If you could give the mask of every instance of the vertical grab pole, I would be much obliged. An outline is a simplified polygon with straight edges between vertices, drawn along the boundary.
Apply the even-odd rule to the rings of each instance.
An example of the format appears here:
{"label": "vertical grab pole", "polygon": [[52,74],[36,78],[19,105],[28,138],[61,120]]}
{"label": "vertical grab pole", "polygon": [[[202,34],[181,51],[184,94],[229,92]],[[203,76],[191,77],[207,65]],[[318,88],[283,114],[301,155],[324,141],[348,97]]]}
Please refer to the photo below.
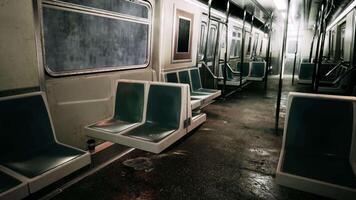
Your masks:
{"label": "vertical grab pole", "polygon": [[254,58],[253,57],[253,49],[252,38],[254,38],[253,35],[252,31],[253,33],[253,26],[254,18],[254,14],[252,14],[252,19],[250,29],[250,38],[249,39],[251,43],[250,44],[250,59]]}
{"label": "vertical grab pole", "polygon": [[224,83],[223,90],[224,95],[226,91],[226,85],[227,73],[226,69],[227,71],[227,67],[228,53],[227,55],[228,49],[228,28],[229,14],[230,0],[227,1],[226,14],[226,18],[225,25],[226,29],[225,44],[225,48],[224,63],[223,74],[224,78],[223,85]]}
{"label": "vertical grab pole", "polygon": [[[317,92],[318,90],[320,78],[320,70],[322,65],[322,61],[324,49],[324,45],[326,33],[325,20],[325,4],[322,4],[324,5],[322,8],[322,12],[320,26],[321,41],[320,45],[319,56],[318,58],[315,78],[315,84],[313,89]],[[323,2],[325,3],[325,1]]]}
{"label": "vertical grab pole", "polygon": [[294,80],[296,67],[296,63],[298,51],[299,43],[299,37],[300,27],[301,21],[299,21],[298,28],[297,37],[296,46],[294,58],[293,70],[292,79],[292,85],[294,85]]}
{"label": "vertical grab pole", "polygon": [[310,51],[309,59],[309,63],[311,63],[312,59],[313,50],[314,46],[314,42],[317,32],[318,27],[317,25],[319,18],[319,12],[317,15],[315,26],[314,34],[313,34],[311,46]]}
{"label": "vertical grab pole", "polygon": [[209,0],[208,5],[208,18],[207,31],[207,35],[205,43],[204,56],[204,62],[208,68],[207,61],[208,63],[207,56],[207,51],[209,38],[210,28],[211,24],[210,26],[211,10],[211,8],[212,0]]}
{"label": "vertical grab pole", "polygon": [[[209,68],[208,63],[207,53],[209,37],[210,37],[210,27],[211,9],[212,0],[209,0],[208,3],[208,15],[207,28],[206,37],[204,53],[203,59],[203,63],[204,63],[206,68]],[[205,75],[204,79],[204,82],[207,83],[208,81],[207,82],[207,77]],[[204,76],[206,73],[207,72],[204,72]],[[215,84],[214,82],[214,86],[215,88]]]}
{"label": "vertical grab pole", "polygon": [[272,30],[273,16],[275,14],[271,13],[270,19],[270,23],[268,37],[268,44],[266,54],[266,60],[265,77],[265,90],[267,90],[268,73],[268,70],[271,63],[271,57],[270,55],[271,41]]}
{"label": "vertical grab pole", "polygon": [[280,65],[279,83],[278,92],[277,101],[275,117],[275,129],[277,135],[278,133],[279,121],[280,107],[281,101],[281,97],[283,82],[282,75],[285,62],[286,50],[287,37],[288,29],[289,14],[290,6],[290,0],[288,0],[287,7],[287,11],[285,23],[284,28],[283,42],[282,49],[282,53]]}
{"label": "vertical grab pole", "polygon": [[318,65],[319,61],[320,45],[322,34],[322,27],[321,27],[323,23],[323,19],[324,7],[325,9],[324,2],[321,6],[320,14],[319,19],[319,31],[317,43],[315,55],[315,59],[318,59],[314,61],[313,73],[312,80],[312,88],[313,92],[317,92],[317,88],[316,84],[317,80],[316,80],[318,75],[317,73],[320,66]]}
{"label": "vertical grab pole", "polygon": [[242,30],[242,34],[241,47],[240,64],[240,87],[242,87],[243,77],[243,67],[244,57],[244,53],[245,37],[245,28],[246,16],[247,12],[245,8],[244,10],[243,25]]}

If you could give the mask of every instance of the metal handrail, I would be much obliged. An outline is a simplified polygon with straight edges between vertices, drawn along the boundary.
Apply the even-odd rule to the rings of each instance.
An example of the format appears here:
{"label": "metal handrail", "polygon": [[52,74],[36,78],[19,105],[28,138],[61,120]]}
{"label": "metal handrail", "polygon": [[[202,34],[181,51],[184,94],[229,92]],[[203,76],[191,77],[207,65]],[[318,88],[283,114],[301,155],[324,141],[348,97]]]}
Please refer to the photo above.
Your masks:
{"label": "metal handrail", "polygon": [[203,66],[207,69],[209,73],[213,78],[213,79],[220,80],[225,80],[223,79],[225,78],[216,76],[206,64],[205,62],[200,63],[203,65],[201,66]]}

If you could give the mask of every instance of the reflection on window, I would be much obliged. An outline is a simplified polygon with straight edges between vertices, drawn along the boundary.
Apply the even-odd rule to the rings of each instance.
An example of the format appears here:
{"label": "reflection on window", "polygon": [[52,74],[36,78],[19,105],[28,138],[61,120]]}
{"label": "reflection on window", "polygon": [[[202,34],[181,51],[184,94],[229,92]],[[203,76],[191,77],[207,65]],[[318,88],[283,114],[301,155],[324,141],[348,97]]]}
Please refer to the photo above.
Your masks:
{"label": "reflection on window", "polygon": [[257,33],[256,32],[253,46],[252,55],[252,56],[256,56],[257,51],[257,47],[259,39],[259,34]]}
{"label": "reflection on window", "polygon": [[[64,10],[61,6],[52,5],[48,6],[47,3],[43,3],[43,24],[45,65],[48,72],[53,75],[73,74],[97,71],[118,70],[122,69],[142,67],[146,67],[149,61],[149,24],[134,20],[128,21],[118,17],[113,17],[102,13],[99,15],[95,7],[91,8],[91,11],[82,11],[70,5],[65,5],[69,7]],[[61,2],[57,4],[66,4]],[[101,3],[97,3],[98,7]]]}
{"label": "reflection on window", "polygon": [[343,59],[344,57],[344,50],[345,36],[346,22],[345,22],[341,25],[340,30],[340,50],[339,48],[340,52],[340,59]]}
{"label": "reflection on window", "polygon": [[250,55],[251,53],[251,44],[252,40],[251,42],[252,39],[249,33],[246,33],[247,40],[245,41],[247,42],[246,49],[247,47],[246,51],[246,55]]}
{"label": "reflection on window", "polygon": [[333,58],[335,57],[335,36],[336,38],[335,30],[332,30],[331,34],[330,38],[331,36],[330,47],[330,57]]}
{"label": "reflection on window", "polygon": [[263,45],[264,40],[262,39],[260,44],[259,55],[262,55]]}
{"label": "reflection on window", "polygon": [[199,50],[199,58],[201,61],[204,57],[206,41],[206,22],[202,22],[201,27],[200,37]]}
{"label": "reflection on window", "polygon": [[216,36],[217,31],[216,27],[212,26],[210,29],[210,31],[208,41],[207,54],[207,58],[213,58],[215,53],[216,43],[216,38],[217,34]]}
{"label": "reflection on window", "polygon": [[240,56],[241,42],[241,33],[237,31],[239,30],[236,28],[235,27],[232,33],[231,43],[230,48],[230,57],[232,58],[236,58]]}

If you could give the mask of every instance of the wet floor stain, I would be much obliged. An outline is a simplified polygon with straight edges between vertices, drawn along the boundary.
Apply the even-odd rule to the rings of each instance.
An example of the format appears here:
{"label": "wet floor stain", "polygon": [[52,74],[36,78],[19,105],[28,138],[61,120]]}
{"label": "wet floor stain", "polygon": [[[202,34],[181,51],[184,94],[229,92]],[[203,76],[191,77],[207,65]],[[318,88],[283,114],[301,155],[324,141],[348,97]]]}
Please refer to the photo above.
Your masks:
{"label": "wet floor stain", "polygon": [[[274,120],[276,97],[276,81],[270,80],[268,92],[264,91],[263,84],[254,84],[245,89],[242,93],[238,93],[226,99],[217,101],[203,110],[207,115],[207,121],[197,129],[180,140],[159,155],[136,150],[93,175],[66,190],[54,199],[109,199],[162,199],[166,200],[207,199],[257,199],[268,200],[272,199],[309,200],[322,198],[310,194],[277,185],[274,179],[279,157],[282,141],[282,136],[274,132]],[[284,98],[282,104],[282,113],[285,113],[287,102]],[[282,130],[285,115],[281,114],[280,126]],[[287,93],[282,97],[286,98]]]}

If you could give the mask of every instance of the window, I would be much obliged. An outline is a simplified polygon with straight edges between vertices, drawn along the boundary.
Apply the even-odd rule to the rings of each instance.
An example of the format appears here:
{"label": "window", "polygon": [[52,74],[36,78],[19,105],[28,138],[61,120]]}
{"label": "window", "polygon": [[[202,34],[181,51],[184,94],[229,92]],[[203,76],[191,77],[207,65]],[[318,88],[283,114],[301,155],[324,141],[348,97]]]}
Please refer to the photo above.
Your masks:
{"label": "window", "polygon": [[252,41],[251,34],[248,32],[245,33],[246,40],[245,42],[247,42],[247,46],[246,43],[245,44],[246,51],[246,55],[250,55],[251,53],[251,41],[252,43],[251,39]]}
{"label": "window", "polygon": [[241,33],[239,32],[240,30],[236,27],[234,27],[232,34],[230,49],[230,56],[231,58],[235,58],[240,57],[241,41]]}
{"label": "window", "polygon": [[199,48],[198,57],[200,61],[203,60],[205,51],[206,39],[206,29],[207,25],[206,22],[202,21],[201,28],[200,37]]}
{"label": "window", "polygon": [[190,60],[191,58],[191,43],[192,43],[191,39],[192,35],[193,19],[193,14],[177,9],[176,12],[176,17],[175,36],[175,40],[173,56],[173,60]]}
{"label": "window", "polygon": [[65,0],[63,1],[43,1],[42,8],[42,22],[45,62],[45,66],[48,73],[55,76],[102,71],[117,70],[146,67],[149,63],[150,35],[150,31],[151,21],[149,16],[151,11],[149,4],[138,1],[132,2],[124,0],[90,1],[84,0]]}
{"label": "window", "polygon": [[260,45],[259,54],[261,57],[263,50],[263,44],[264,40],[262,38]]}
{"label": "window", "polygon": [[341,25],[340,26],[340,39],[339,43],[340,41],[339,45],[340,59],[343,59],[344,57],[345,37],[346,22],[345,22]]}
{"label": "window", "polygon": [[257,48],[259,40],[259,34],[257,33],[255,33],[255,35],[253,47],[252,52],[252,56],[256,56],[257,52]]}
{"label": "window", "polygon": [[335,40],[336,34],[335,30],[332,30],[331,32],[331,36],[330,41],[331,39],[330,44],[330,57],[333,58],[335,57]]}
{"label": "window", "polygon": [[217,27],[213,25],[211,25],[209,33],[208,42],[207,53],[207,57],[208,59],[212,59],[214,56],[216,47],[217,37]]}

